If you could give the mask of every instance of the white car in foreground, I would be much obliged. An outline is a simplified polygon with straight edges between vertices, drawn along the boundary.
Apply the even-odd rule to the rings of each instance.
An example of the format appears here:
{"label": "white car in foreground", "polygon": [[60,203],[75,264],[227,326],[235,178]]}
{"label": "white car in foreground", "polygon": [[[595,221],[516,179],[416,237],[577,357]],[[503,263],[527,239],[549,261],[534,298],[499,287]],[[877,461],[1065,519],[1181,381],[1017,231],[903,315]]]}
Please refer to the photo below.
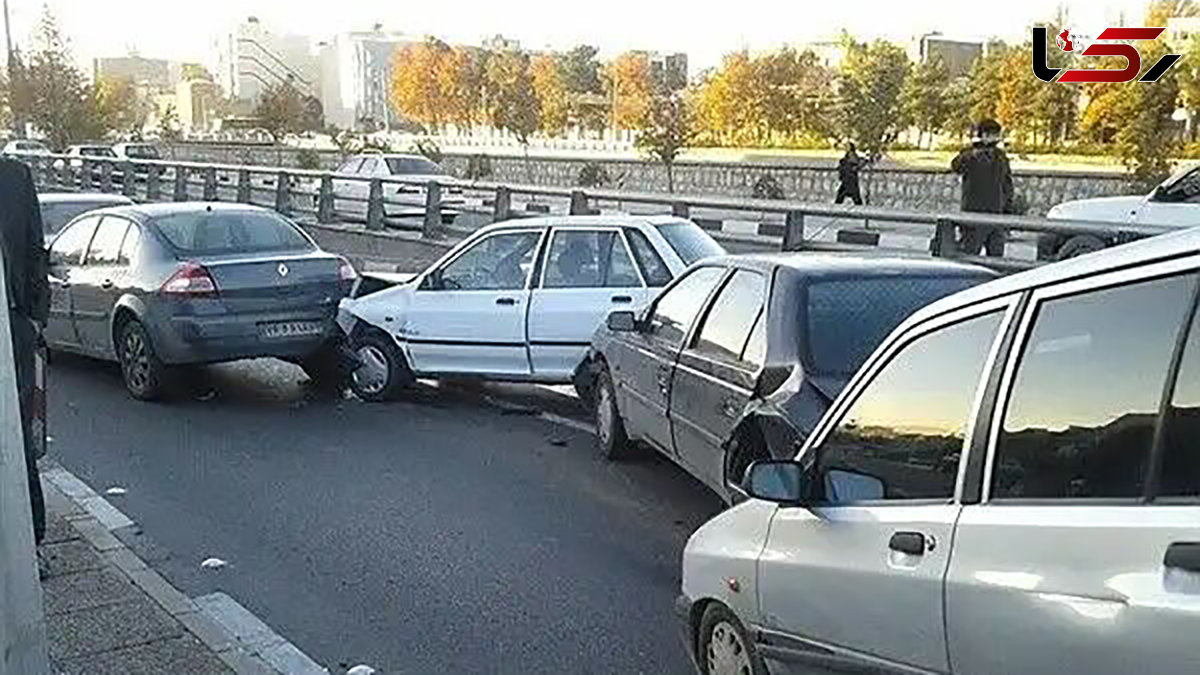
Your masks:
{"label": "white car in foreground", "polygon": [[[1192,166],[1179,171],[1163,182],[1148,195],[1105,197],[1069,201],[1052,207],[1046,218],[1083,221],[1153,225],[1186,228],[1200,226],[1200,166]],[[1106,238],[1092,235],[1044,235],[1039,239],[1038,258],[1045,260],[1057,260],[1070,258],[1121,243],[1116,236]]]}
{"label": "white car in foreground", "polygon": [[418,377],[471,377],[496,380],[570,383],[588,351],[592,334],[613,309],[639,309],[695,260],[725,253],[719,244],[693,222],[668,216],[616,216],[568,216],[508,221],[486,227],[464,241],[424,272],[402,284],[342,301],[339,320],[361,365],[350,381],[355,392],[366,400],[386,400]]}

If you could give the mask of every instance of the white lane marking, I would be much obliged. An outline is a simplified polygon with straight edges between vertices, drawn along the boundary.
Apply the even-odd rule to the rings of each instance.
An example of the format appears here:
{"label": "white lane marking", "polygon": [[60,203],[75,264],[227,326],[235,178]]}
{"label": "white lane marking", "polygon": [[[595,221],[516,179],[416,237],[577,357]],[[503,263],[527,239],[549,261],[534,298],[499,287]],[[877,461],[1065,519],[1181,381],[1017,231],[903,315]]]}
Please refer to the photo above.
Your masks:
{"label": "white lane marking", "polygon": [[329,671],[318,664],[281,636],[255,615],[226,594],[218,592],[193,599],[199,609],[234,636],[241,645],[264,660],[278,672],[293,675],[328,675]]}

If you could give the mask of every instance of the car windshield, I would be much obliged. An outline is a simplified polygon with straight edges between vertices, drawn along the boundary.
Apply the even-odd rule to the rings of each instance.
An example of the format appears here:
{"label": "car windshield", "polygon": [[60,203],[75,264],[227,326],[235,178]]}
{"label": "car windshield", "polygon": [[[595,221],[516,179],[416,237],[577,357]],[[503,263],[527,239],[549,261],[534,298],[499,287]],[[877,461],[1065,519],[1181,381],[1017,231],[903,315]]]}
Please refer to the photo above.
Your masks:
{"label": "car windshield", "polygon": [[246,211],[212,212],[206,210],[166,215],[153,219],[152,223],[175,250],[183,255],[200,255],[233,253],[296,252],[312,250],[314,245],[298,228],[280,216],[268,212]]}
{"label": "car windshield", "polygon": [[158,159],[162,156],[154,146],[140,145],[132,145],[125,148],[125,155],[134,159],[140,159],[153,160]]}
{"label": "car windshield", "polygon": [[113,202],[77,201],[73,202],[42,203],[40,209],[44,232],[48,234],[56,233],[76,217],[89,211],[114,205]]}
{"label": "car windshield", "polygon": [[428,159],[419,157],[390,157],[386,159],[390,173],[394,175],[444,175],[444,171],[439,165]]}
{"label": "car windshield", "polygon": [[938,299],[990,280],[988,276],[898,276],[889,277],[852,278],[818,282],[809,285],[807,291],[807,366],[817,375],[849,376],[854,374],[876,348],[901,322],[918,309]]}
{"label": "car windshield", "polygon": [[726,255],[726,251],[708,234],[692,222],[674,222],[657,225],[657,229],[663,236],[671,247],[688,266],[704,258]]}

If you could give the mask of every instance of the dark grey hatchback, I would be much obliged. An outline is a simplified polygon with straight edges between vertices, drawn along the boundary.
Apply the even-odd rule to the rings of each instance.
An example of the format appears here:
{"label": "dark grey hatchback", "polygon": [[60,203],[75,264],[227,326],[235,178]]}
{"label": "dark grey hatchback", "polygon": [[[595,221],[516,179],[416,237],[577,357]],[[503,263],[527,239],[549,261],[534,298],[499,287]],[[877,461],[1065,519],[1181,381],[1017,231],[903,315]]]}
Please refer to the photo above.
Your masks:
{"label": "dark grey hatchback", "polygon": [[49,247],[51,313],[45,334],[49,347],[120,362],[128,392],[140,400],[160,397],[173,367],[272,356],[297,363],[319,384],[341,379],[334,320],[339,301],[349,292],[357,274],[346,260],[321,250],[299,227],[272,211],[252,206],[197,203],[175,203],[108,208],[83,215],[66,226]]}

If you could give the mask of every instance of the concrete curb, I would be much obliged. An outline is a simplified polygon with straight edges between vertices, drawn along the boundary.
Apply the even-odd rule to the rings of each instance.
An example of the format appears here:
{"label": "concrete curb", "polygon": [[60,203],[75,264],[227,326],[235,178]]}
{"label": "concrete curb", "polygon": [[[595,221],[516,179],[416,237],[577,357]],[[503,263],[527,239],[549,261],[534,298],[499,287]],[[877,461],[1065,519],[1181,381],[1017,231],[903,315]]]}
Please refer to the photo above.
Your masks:
{"label": "concrete curb", "polygon": [[[62,511],[61,515],[80,536],[98,551],[102,559],[117,569],[197,639],[216,654],[221,661],[238,675],[323,675],[329,672],[281,637],[246,609],[224,594],[215,603],[212,595],[194,601],[151,568],[112,533],[116,530],[136,524],[89,486],[53,460],[44,459],[40,462],[48,509]],[[243,634],[235,629],[240,625],[254,626],[253,634]],[[235,616],[240,624],[227,619]]]}

